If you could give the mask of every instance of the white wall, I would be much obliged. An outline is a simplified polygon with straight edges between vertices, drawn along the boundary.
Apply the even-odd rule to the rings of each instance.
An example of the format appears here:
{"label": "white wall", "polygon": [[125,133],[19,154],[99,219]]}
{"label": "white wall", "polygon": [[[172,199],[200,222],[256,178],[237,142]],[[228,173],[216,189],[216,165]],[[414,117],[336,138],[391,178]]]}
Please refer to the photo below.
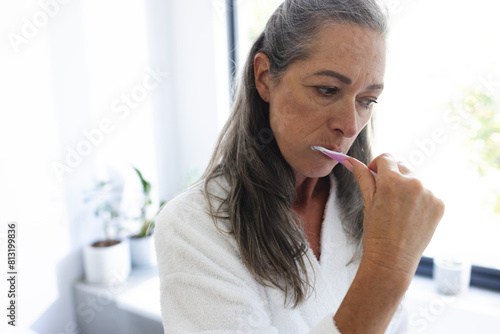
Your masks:
{"label": "white wall", "polygon": [[[5,233],[7,221],[19,222],[18,241],[18,327],[30,327],[42,333],[58,332],[69,321],[73,319],[70,289],[71,282],[81,275],[81,265],[78,250],[80,243],[74,238],[79,229],[76,221],[86,222],[92,219],[78,201],[78,192],[87,179],[93,163],[92,156],[81,166],[78,178],[70,178],[65,182],[59,181],[51,168],[51,163],[58,158],[63,145],[72,134],[72,124],[79,123],[85,124],[89,122],[86,88],[80,54],[81,48],[74,42],[77,38],[67,38],[69,51],[62,56],[73,62],[74,66],[59,65],[55,67],[49,30],[67,24],[67,31],[74,31],[77,37],[82,32],[74,28],[78,24],[78,3],[71,3],[46,24],[34,29],[24,28],[29,33],[16,52],[7,38],[2,38],[1,55],[2,72],[1,79],[2,93],[0,130],[1,136],[1,155],[0,216],[1,232]],[[34,15],[43,20],[39,3],[35,1],[26,1],[14,4],[2,2],[0,11],[2,15],[2,37],[13,32],[20,35],[25,24],[23,18],[32,21]],[[63,92],[56,92],[59,82],[65,78],[74,85]],[[6,290],[2,283],[1,289],[3,303]],[[64,21],[69,16],[73,21]],[[6,257],[2,254],[2,263]],[[0,249],[5,249],[3,242]],[[2,320],[1,327],[6,325]],[[65,112],[61,111],[69,106]]]}
{"label": "white wall", "polygon": [[[228,112],[227,61],[225,18],[218,0],[128,1],[24,1],[0,3],[0,34],[5,37],[0,40],[0,212],[0,248],[5,249],[6,222],[13,221],[19,222],[19,239],[18,326],[40,333],[76,333],[71,287],[74,281],[82,277],[81,247],[103,234],[90,209],[83,202],[83,197],[106,164],[124,170],[131,164],[138,166],[154,184],[157,197],[166,200],[178,193],[186,184],[190,175],[202,172],[211,154],[218,130]],[[70,149],[76,149],[86,138],[84,133],[98,129],[104,119],[110,119],[112,127],[69,172],[58,176],[53,167],[54,162],[65,164]],[[150,71],[158,69],[169,74],[122,118],[123,113],[117,113],[115,102],[141,85]],[[35,15],[41,20],[38,27],[20,44],[13,46],[8,37],[14,33],[22,37],[25,18],[32,22]],[[0,294],[5,295],[6,283],[1,279]]]}

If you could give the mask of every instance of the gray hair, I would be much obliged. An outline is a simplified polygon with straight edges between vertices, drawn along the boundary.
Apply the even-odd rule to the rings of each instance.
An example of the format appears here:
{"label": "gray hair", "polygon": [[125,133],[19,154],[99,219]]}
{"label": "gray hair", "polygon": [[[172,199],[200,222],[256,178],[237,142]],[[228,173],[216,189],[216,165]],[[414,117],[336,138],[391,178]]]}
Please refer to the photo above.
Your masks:
{"label": "gray hair", "polygon": [[262,40],[260,51],[270,58],[271,72],[278,77],[287,69],[290,64],[298,60],[307,59],[310,52],[310,45],[315,35],[329,23],[337,23],[357,25],[380,33],[384,38],[387,32],[387,14],[382,11],[378,2],[374,0],[341,0],[335,1],[313,0],[289,0],[282,3],[270,18],[261,36]]}
{"label": "gray hair", "polygon": [[[269,58],[271,78],[278,80],[292,63],[307,58],[312,51],[310,47],[315,36],[320,30],[333,23],[352,24],[376,31],[385,37],[388,19],[376,0],[286,0],[272,15],[263,32],[251,48],[236,95],[232,112],[220,135],[218,143],[208,167],[203,176],[204,190],[212,218],[229,221],[230,232],[236,240],[244,263],[259,283],[280,288],[285,292],[285,305],[292,301],[294,307],[303,302],[312,291],[313,285],[305,263],[310,260],[305,256],[309,246],[304,234],[301,221],[291,208],[295,193],[295,179],[292,169],[284,159],[272,134],[269,119],[269,106],[260,96],[256,89],[253,62],[256,54],[262,52]],[[332,172],[337,180],[337,195],[341,209],[341,217],[345,231],[359,244],[357,255],[362,254],[361,241],[363,233],[363,202],[358,186],[352,174],[340,166],[336,166]],[[357,137],[348,154],[366,163],[372,160],[368,126]],[[224,177],[229,185],[229,192],[225,198],[218,198],[209,192],[209,182],[218,177]]]}

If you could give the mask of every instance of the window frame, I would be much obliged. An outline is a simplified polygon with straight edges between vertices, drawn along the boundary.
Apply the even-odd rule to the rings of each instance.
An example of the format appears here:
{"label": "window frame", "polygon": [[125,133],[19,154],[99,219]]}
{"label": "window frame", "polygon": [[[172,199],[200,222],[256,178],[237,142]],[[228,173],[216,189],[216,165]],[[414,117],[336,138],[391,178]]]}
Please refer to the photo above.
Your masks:
{"label": "window frame", "polygon": [[[495,291],[500,291],[500,270],[488,267],[472,265],[471,271],[471,275],[470,286],[473,286],[487,289]],[[432,278],[433,276],[434,260],[430,257],[423,256],[421,259],[416,272],[416,275]]]}
{"label": "window frame", "polygon": [[228,48],[229,52],[228,56],[229,76],[230,103],[232,108],[232,106],[234,99],[234,95],[233,86],[236,79],[238,54],[237,53],[237,27],[238,23],[237,18],[238,13],[237,10],[237,0],[226,0],[226,10],[227,30],[228,34],[227,38],[228,42]]}
{"label": "window frame", "polygon": [[[236,76],[237,64],[237,13],[237,0],[226,0],[226,9],[228,28],[229,69],[230,91],[231,106],[233,101],[233,84]],[[470,286],[478,287],[495,291],[500,291],[500,269],[482,266],[472,265],[471,270],[471,275]],[[432,278],[434,265],[431,257],[422,256],[415,275]]]}

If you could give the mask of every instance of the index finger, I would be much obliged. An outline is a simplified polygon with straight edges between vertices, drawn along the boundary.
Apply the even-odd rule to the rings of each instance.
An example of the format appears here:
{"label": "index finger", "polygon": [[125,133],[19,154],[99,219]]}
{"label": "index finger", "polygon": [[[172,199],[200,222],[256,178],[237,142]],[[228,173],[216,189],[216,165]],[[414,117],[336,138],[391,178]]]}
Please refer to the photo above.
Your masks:
{"label": "index finger", "polygon": [[395,160],[393,156],[387,153],[384,153],[375,158],[367,167],[377,173],[382,173],[389,170],[397,172],[400,172],[397,161]]}
{"label": "index finger", "polygon": [[376,181],[373,175],[373,171],[369,169],[366,165],[354,158],[350,157],[345,159],[344,164],[353,174],[355,179],[358,184],[363,198],[363,203],[368,206],[371,202],[376,189]]}

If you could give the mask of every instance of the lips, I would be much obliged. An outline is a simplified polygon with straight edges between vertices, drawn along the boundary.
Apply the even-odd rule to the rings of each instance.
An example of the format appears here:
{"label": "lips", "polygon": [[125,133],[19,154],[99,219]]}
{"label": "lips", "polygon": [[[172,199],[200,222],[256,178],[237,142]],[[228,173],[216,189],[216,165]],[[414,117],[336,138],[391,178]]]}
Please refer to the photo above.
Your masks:
{"label": "lips", "polygon": [[341,148],[337,147],[330,146],[320,145],[315,145],[317,146],[321,146],[329,150],[334,151],[339,153],[343,153],[343,150]]}

